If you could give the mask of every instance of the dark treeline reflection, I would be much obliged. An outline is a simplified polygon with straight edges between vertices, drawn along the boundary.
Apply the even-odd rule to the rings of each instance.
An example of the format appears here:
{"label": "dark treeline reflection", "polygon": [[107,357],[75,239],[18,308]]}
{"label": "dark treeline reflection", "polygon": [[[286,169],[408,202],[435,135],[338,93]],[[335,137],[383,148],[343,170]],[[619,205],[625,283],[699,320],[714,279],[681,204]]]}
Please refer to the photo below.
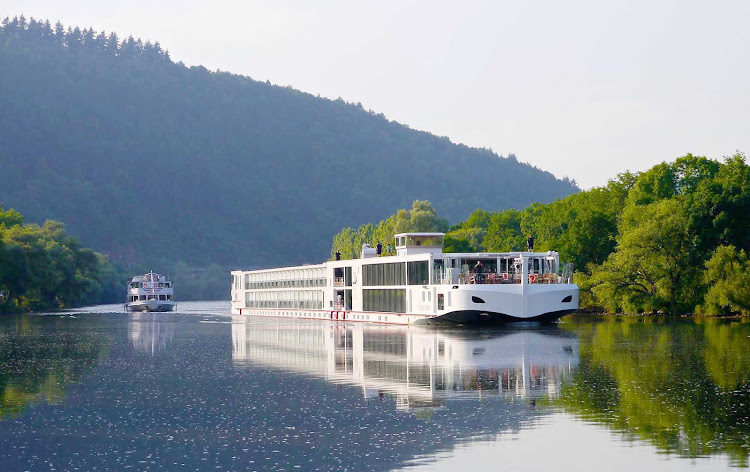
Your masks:
{"label": "dark treeline reflection", "polygon": [[24,315],[0,319],[0,418],[20,413],[32,402],[43,401],[53,404],[61,403],[65,397],[66,389],[82,379],[84,374],[96,366],[108,354],[110,342],[108,337],[93,329],[81,330],[76,321],[65,316],[43,316]]}
{"label": "dark treeline reflection", "polygon": [[560,400],[564,408],[587,419],[605,424],[632,439],[646,440],[661,450],[691,458],[726,452],[734,466],[747,467],[750,445],[750,323],[713,320],[702,322],[669,320],[649,318],[611,318],[599,323],[570,323],[565,326],[578,335],[580,342],[580,363],[572,382],[563,385]]}

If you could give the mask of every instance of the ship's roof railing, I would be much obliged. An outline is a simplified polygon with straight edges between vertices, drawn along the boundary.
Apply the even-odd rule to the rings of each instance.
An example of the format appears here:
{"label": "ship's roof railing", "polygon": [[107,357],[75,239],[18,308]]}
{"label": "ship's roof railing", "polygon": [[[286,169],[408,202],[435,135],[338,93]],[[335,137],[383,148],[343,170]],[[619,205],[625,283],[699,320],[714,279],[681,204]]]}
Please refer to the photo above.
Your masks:
{"label": "ship's roof railing", "polygon": [[165,282],[170,280],[167,276],[152,272],[147,273],[142,275],[137,275],[131,278],[131,282],[153,281],[158,282]]}

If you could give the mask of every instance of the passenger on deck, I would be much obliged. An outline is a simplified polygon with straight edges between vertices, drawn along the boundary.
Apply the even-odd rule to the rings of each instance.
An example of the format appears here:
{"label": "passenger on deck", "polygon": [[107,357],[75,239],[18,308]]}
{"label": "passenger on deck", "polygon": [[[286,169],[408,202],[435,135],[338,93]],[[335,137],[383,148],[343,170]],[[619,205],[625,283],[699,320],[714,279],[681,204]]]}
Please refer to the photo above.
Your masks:
{"label": "passenger on deck", "polygon": [[335,260],[337,261],[341,260],[341,254],[338,249],[335,254]]}
{"label": "passenger on deck", "polygon": [[481,261],[477,261],[477,262],[474,268],[476,276],[476,282],[478,283],[482,283],[482,274],[484,270],[484,269],[483,265]]}
{"label": "passenger on deck", "polygon": [[533,251],[534,245],[534,239],[532,235],[529,235],[528,239],[527,240],[527,245],[528,251]]}
{"label": "passenger on deck", "polygon": [[382,245],[378,240],[376,247],[376,253],[379,258],[382,254]]}

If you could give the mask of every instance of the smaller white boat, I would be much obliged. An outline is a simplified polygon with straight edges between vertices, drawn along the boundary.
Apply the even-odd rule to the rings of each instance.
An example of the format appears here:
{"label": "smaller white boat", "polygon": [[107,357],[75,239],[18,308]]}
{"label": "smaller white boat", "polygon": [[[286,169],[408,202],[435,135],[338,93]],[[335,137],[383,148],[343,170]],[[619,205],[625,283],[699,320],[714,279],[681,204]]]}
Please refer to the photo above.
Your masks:
{"label": "smaller white boat", "polygon": [[136,311],[159,312],[174,311],[176,308],[176,304],[173,298],[173,283],[165,276],[152,271],[146,274],[133,277],[128,284],[127,295],[127,300],[125,307],[127,311]]}

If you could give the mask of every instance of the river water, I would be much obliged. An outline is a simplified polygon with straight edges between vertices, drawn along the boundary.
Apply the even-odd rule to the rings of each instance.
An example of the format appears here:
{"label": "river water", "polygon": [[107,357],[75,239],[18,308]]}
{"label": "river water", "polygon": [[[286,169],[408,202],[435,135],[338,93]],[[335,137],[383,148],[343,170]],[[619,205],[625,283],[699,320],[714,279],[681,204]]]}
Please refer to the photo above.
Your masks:
{"label": "river water", "polygon": [[750,322],[648,318],[572,316],[553,326],[519,326],[488,330],[411,328],[250,319],[230,316],[228,302],[184,302],[176,314],[122,314],[120,305],[91,307],[71,312],[0,317],[0,470],[42,470],[408,470],[412,471],[481,470],[720,470],[747,468],[750,449]]}

